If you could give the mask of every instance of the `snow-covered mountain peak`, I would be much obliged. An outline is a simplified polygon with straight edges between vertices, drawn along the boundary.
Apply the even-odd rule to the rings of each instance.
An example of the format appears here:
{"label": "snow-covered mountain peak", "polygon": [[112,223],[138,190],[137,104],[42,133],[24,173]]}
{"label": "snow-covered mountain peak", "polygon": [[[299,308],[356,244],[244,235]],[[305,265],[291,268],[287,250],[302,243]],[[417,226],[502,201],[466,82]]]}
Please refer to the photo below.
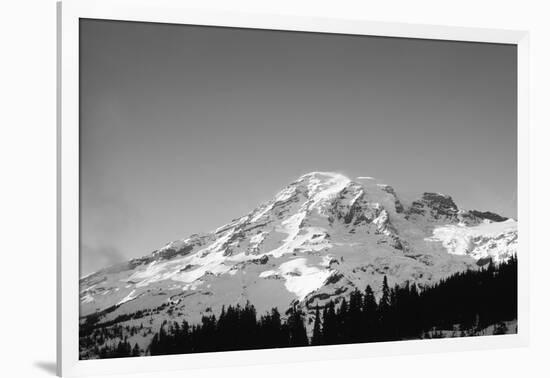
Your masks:
{"label": "snow-covered mountain peak", "polygon": [[305,205],[308,210],[316,208],[322,213],[339,192],[343,190],[351,181],[345,176],[337,173],[321,172],[314,172],[303,176],[297,181],[298,185],[304,185],[308,199]]}
{"label": "snow-covered mountain peak", "polygon": [[352,180],[337,172],[311,172],[300,177],[280,191],[272,198],[246,214],[210,232],[190,236],[170,243],[148,255],[92,274],[81,280],[81,316],[110,309],[109,318],[148,308],[166,308],[166,303],[192,320],[199,320],[208,308],[215,313],[224,305],[251,301],[261,313],[277,306],[282,310],[295,301],[310,307],[348,295],[355,288],[364,289],[368,283],[374,288],[381,287],[382,277],[387,276],[390,284],[412,281],[422,286],[468,268],[476,268],[480,260],[491,258],[502,261],[516,252],[517,224],[490,212],[460,210],[450,196],[427,192],[409,206],[404,206],[394,188],[365,175]]}
{"label": "snow-covered mountain peak", "polygon": [[329,199],[334,194],[341,190],[350,183],[350,179],[341,174],[333,172],[311,172],[301,176],[294,182],[288,186],[300,190],[311,200],[318,201]]}
{"label": "snow-covered mountain peak", "polygon": [[313,180],[328,181],[349,181],[349,178],[342,174],[337,172],[321,171],[313,171],[302,175],[294,182],[300,182]]}

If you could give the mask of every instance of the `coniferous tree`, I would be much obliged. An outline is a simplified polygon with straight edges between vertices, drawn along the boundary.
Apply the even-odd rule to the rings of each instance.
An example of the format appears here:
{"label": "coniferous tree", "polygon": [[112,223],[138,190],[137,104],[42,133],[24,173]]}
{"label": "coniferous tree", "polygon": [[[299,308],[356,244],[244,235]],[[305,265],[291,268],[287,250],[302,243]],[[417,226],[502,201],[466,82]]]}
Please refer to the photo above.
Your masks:
{"label": "coniferous tree", "polygon": [[383,280],[382,291],[382,296],[380,299],[378,306],[378,314],[380,329],[380,333],[384,339],[390,339],[391,329],[390,320],[391,302],[391,298],[392,294],[387,281],[387,276],[384,276]]}
{"label": "coniferous tree", "polygon": [[131,355],[135,357],[140,356],[141,354],[140,349],[137,343],[135,343],[134,348],[133,347]]}
{"label": "coniferous tree", "polygon": [[319,307],[317,306],[316,308],[313,332],[311,343],[311,345],[321,345],[323,341],[322,335],[321,322]]}
{"label": "coniferous tree", "polygon": [[389,313],[391,302],[391,292],[390,288],[388,284],[388,277],[384,275],[384,279],[382,282],[382,296],[378,305],[378,310],[380,317],[380,321],[384,322]]}
{"label": "coniferous tree", "polygon": [[365,325],[364,330],[363,336],[365,341],[375,341],[377,337],[378,325],[378,305],[375,298],[374,293],[370,285],[367,285],[365,292],[365,295],[363,309],[363,320]]}
{"label": "coniferous tree", "polygon": [[338,341],[338,321],[336,315],[334,302],[332,300],[326,305],[325,312],[323,318],[322,331],[323,337],[323,344],[336,344]]}
{"label": "coniferous tree", "polygon": [[302,311],[293,306],[289,312],[289,317],[287,322],[289,329],[289,337],[290,335],[289,344],[291,346],[305,346],[309,345],[309,341],[307,336],[307,332],[304,324]]}
{"label": "coniferous tree", "polygon": [[383,279],[382,294],[382,296],[379,303],[379,308],[381,312],[384,312],[388,310],[390,306],[391,302],[391,294],[387,279],[387,278],[386,274]]}
{"label": "coniferous tree", "polygon": [[339,343],[347,342],[350,337],[350,331],[349,326],[350,322],[349,317],[349,308],[348,303],[345,298],[343,298],[339,308],[337,310],[337,320],[338,324],[337,341]]}
{"label": "coniferous tree", "polygon": [[365,330],[364,331],[365,324],[363,321],[363,316],[362,312],[363,306],[363,297],[361,293],[358,289],[355,289],[350,295],[348,313],[347,320],[349,324],[346,328],[345,333],[351,342],[359,342],[362,340]]}

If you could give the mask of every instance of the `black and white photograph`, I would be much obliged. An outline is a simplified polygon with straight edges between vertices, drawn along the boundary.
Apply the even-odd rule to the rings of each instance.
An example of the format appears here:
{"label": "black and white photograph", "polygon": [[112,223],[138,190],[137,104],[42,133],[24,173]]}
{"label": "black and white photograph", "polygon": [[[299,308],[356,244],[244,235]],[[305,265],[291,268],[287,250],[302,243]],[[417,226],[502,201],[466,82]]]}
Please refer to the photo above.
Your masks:
{"label": "black and white photograph", "polygon": [[516,44],[491,43],[93,19],[79,20],[79,360],[182,354],[450,338],[485,337],[518,333],[518,164],[518,53]]}

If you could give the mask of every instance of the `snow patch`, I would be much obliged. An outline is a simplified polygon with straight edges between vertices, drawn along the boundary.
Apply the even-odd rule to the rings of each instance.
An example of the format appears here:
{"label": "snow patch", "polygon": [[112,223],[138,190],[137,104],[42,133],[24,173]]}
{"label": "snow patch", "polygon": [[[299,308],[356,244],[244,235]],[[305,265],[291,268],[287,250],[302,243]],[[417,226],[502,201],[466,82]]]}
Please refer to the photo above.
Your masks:
{"label": "snow patch", "polygon": [[257,234],[252,236],[250,239],[250,243],[255,247],[262,243],[265,238],[267,234],[266,232],[261,232]]}
{"label": "snow patch", "polygon": [[260,273],[259,276],[261,278],[266,278],[277,274],[277,272],[273,270],[268,270]]}
{"label": "snow patch", "polygon": [[131,291],[127,296],[117,303],[117,305],[120,305],[127,302],[132,300],[136,298],[138,296],[134,296],[135,290],[135,289]]}
{"label": "snow patch", "polygon": [[82,297],[81,300],[82,303],[89,303],[94,301],[94,297],[90,294],[88,293]]}
{"label": "snow patch", "polygon": [[517,221],[510,219],[503,222],[493,222],[487,221],[476,226],[468,227],[462,224],[441,226],[434,229],[431,237],[425,238],[426,241],[433,242],[441,242],[449,254],[464,255],[468,255],[476,259],[485,258],[490,257],[497,262],[504,261],[516,252],[517,246]]}
{"label": "snow patch", "polygon": [[308,294],[320,288],[333,271],[326,268],[322,269],[312,266],[308,266],[305,258],[297,258],[281,264],[277,270],[268,270],[260,273],[259,278],[266,278],[278,275],[282,276],[285,280],[285,286],[288,291],[294,293],[299,300],[303,300]]}
{"label": "snow patch", "polygon": [[321,287],[324,282],[330,275],[331,271],[327,269],[321,269],[311,266],[307,266],[305,258],[299,258],[283,263],[279,268],[280,274],[284,277],[287,290],[295,294],[299,300],[302,300],[311,292]]}
{"label": "snow patch", "polygon": [[333,271],[326,268],[321,269],[317,267],[307,265],[307,260],[304,258],[297,258],[281,264],[277,270],[270,270],[264,271],[259,274],[259,278],[266,278],[278,275],[282,276],[285,280],[285,286],[288,291],[294,293],[299,300],[303,300],[308,294],[320,288]]}
{"label": "snow patch", "polygon": [[183,286],[182,289],[184,291],[192,290],[196,290],[199,286],[203,284],[203,282],[201,281],[196,281],[191,283],[190,283]]}

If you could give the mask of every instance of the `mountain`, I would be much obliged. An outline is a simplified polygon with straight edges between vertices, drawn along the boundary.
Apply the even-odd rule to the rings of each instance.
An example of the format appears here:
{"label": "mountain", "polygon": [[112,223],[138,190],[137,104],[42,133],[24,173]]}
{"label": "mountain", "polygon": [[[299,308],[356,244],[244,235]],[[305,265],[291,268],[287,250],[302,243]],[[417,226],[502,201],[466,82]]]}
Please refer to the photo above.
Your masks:
{"label": "mountain", "polygon": [[[347,297],[356,288],[363,290],[369,283],[378,296],[385,275],[390,285],[414,281],[421,289],[455,273],[485,265],[492,261],[501,262],[516,254],[517,245],[517,222],[494,213],[460,209],[449,195],[427,192],[410,204],[403,201],[392,187],[369,177],[362,177],[352,180],[340,174],[325,172],[314,172],[302,176],[284,188],[271,200],[262,204],[248,214],[205,234],[196,234],[170,243],[146,256],[101,270],[80,279],[80,309],[81,323],[140,325],[156,331],[164,320],[185,318],[190,323],[198,323],[203,315],[218,314],[223,306],[252,303],[261,315],[275,306],[283,311],[293,305],[301,306],[311,317],[316,306]],[[150,342],[146,332],[131,336],[133,341],[144,347]]]}

